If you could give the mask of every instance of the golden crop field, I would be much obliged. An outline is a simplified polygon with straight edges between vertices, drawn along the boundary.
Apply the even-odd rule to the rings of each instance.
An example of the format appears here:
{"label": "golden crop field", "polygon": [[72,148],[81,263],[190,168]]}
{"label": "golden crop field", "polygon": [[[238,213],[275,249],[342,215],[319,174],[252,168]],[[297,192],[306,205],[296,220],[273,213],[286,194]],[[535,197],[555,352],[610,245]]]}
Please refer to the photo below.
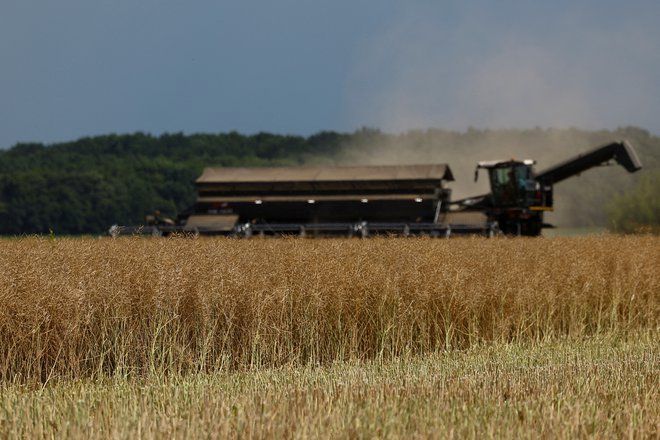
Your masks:
{"label": "golden crop field", "polygon": [[417,238],[333,239],[96,239],[30,238],[0,240],[0,437],[98,436],[119,438],[222,437],[432,437],[531,436],[658,437],[660,425],[660,238],[648,236],[624,237],[606,235],[578,238],[494,239],[469,238],[445,240]]}

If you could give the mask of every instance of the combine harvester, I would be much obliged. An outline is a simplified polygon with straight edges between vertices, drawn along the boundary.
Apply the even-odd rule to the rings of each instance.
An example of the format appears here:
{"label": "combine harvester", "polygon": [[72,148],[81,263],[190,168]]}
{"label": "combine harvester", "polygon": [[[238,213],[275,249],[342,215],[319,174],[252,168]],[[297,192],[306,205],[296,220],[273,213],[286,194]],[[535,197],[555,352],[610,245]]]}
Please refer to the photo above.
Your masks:
{"label": "combine harvester", "polygon": [[481,169],[487,170],[491,189],[490,193],[453,201],[447,183],[454,180],[450,167],[444,164],[391,166],[238,168],[206,168],[195,183],[198,194],[196,204],[176,221],[148,215],[146,227],[111,227],[111,235],[143,233],[155,235],[186,233],[248,237],[255,235],[350,236],[364,237],[383,234],[446,237],[456,234],[477,234],[491,236],[501,233],[509,235],[538,236],[543,227],[551,227],[543,222],[543,212],[553,210],[553,185],[593,167],[608,164],[613,160],[630,172],[641,170],[641,164],[630,142],[620,141],[591,150],[536,174],[533,160],[478,162],[475,174],[475,181]]}

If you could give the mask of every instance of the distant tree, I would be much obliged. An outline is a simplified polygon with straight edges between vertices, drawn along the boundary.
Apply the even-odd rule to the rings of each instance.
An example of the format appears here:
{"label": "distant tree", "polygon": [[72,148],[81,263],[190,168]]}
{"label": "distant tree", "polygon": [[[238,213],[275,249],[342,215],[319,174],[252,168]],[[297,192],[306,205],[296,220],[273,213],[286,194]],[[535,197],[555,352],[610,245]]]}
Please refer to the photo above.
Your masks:
{"label": "distant tree", "polygon": [[616,195],[609,206],[609,220],[610,228],[615,231],[624,233],[649,232],[660,234],[660,171],[655,169],[655,172],[645,174],[638,183],[621,194]]}

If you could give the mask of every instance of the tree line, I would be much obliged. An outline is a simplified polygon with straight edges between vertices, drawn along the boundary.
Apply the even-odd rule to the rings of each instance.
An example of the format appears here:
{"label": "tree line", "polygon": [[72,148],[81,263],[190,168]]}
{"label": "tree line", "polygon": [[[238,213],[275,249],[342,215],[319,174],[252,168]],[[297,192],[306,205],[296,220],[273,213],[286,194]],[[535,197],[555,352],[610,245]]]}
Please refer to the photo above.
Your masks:
{"label": "tree line", "polygon": [[0,234],[7,235],[55,233],[60,234],[97,234],[105,232],[111,224],[142,224],[145,215],[159,209],[164,215],[173,217],[189,208],[195,201],[194,181],[205,166],[268,166],[318,164],[377,163],[400,163],[433,160],[459,166],[477,157],[487,159],[506,150],[506,144],[541,156],[550,140],[563,139],[561,146],[576,141],[595,146],[602,141],[625,138],[634,143],[645,165],[644,175],[626,179],[595,176],[578,190],[566,187],[566,210],[584,210],[578,224],[603,224],[605,214],[612,228],[623,231],[638,229],[647,224],[658,226],[660,219],[657,194],[660,189],[660,139],[639,128],[628,127],[613,131],[592,132],[573,129],[489,130],[469,129],[463,132],[434,129],[395,134],[364,128],[351,133],[322,132],[308,136],[262,133],[247,135],[234,132],[215,134],[164,134],[159,136],[143,133],[102,135],[49,145],[38,143],[20,143],[6,150],[0,150]]}

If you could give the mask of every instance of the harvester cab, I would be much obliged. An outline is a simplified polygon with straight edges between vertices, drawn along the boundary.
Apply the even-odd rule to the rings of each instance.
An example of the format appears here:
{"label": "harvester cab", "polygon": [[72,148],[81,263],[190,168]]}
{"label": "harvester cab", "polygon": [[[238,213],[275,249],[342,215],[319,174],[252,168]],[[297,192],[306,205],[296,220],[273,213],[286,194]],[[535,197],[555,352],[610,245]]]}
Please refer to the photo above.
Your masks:
{"label": "harvester cab", "polygon": [[491,208],[488,214],[492,220],[497,220],[503,232],[508,233],[528,235],[536,235],[540,232],[541,222],[539,212],[552,210],[552,185],[542,185],[536,178],[534,167],[536,162],[532,160],[512,160],[478,162],[475,172],[475,183],[478,178],[480,169],[485,169],[488,173],[491,191],[487,198],[487,203]]}
{"label": "harvester cab", "polygon": [[552,210],[552,186],[543,187],[535,178],[534,166],[536,162],[532,160],[518,161],[513,159],[508,161],[495,161],[479,162],[475,171],[475,181],[477,181],[479,169],[487,169],[491,188],[491,202],[494,206],[522,208],[533,210]]}

